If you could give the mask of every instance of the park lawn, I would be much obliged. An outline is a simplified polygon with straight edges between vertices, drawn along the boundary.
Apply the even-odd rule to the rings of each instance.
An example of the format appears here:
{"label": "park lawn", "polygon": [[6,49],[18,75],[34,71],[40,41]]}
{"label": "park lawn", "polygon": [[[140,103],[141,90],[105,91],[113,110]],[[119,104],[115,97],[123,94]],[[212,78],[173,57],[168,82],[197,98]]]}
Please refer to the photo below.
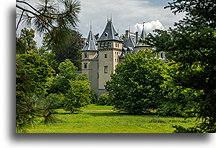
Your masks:
{"label": "park lawn", "polygon": [[37,126],[27,129],[27,133],[172,133],[174,130],[173,125],[180,125],[186,127],[190,127],[195,125],[195,118],[190,118],[186,119],[177,117],[160,117],[153,115],[132,115],[125,113],[118,113],[117,111],[113,111],[112,106],[100,106],[92,104],[87,107],[82,109],[82,112],[75,114],[71,114],[63,110],[58,110],[58,113],[55,114],[55,116],[58,120],[54,123],[50,124],[39,123]]}

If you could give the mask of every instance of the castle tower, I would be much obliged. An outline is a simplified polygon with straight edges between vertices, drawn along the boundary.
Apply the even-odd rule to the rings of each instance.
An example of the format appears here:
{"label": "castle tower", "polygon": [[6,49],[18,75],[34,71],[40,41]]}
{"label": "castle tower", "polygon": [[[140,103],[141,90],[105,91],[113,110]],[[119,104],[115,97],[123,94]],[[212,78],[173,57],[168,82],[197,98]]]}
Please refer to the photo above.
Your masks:
{"label": "castle tower", "polygon": [[144,27],[145,22],[143,22],[143,27],[139,40],[138,37],[138,32],[136,35],[137,37],[136,37],[138,40],[135,48],[136,52],[140,52],[139,51],[144,49],[149,48],[149,45],[147,45],[143,43],[146,37],[146,33]]}
{"label": "castle tower", "polygon": [[87,74],[88,78],[88,79],[91,83],[91,87],[95,90],[97,90],[98,86],[98,82],[97,84],[98,78],[98,66],[97,61],[96,59],[98,55],[97,54],[98,50],[97,47],[96,40],[91,29],[91,27],[89,33],[89,34],[84,46],[81,52],[82,52],[82,72],[83,74]]}
{"label": "castle tower", "polygon": [[112,21],[113,20],[109,19],[108,18],[106,26],[102,34],[98,40],[98,52],[99,74],[98,89],[100,90],[104,90],[105,88],[104,86],[109,79],[110,81],[110,74],[114,73],[116,66],[119,62],[119,57],[122,51],[123,45],[122,41],[119,37],[113,26]]}

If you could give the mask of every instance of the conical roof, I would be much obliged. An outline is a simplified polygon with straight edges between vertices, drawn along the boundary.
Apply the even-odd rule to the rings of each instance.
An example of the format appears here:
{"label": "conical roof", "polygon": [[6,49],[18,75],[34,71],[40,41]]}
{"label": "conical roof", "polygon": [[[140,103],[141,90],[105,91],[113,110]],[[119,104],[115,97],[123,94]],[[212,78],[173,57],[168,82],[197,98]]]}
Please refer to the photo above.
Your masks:
{"label": "conical roof", "polygon": [[112,20],[108,20],[107,23],[106,27],[105,27],[104,31],[98,40],[99,42],[102,41],[109,41],[107,40],[111,41],[109,40],[113,41],[111,40],[118,41],[122,41],[119,37],[117,32],[115,30],[112,23]]}
{"label": "conical roof", "polygon": [[141,33],[140,38],[141,40],[145,40],[146,34],[145,30],[144,32],[144,27]]}
{"label": "conical roof", "polygon": [[90,29],[88,37],[86,42],[82,50],[97,50],[96,41],[96,40],[91,29]]}
{"label": "conical roof", "polygon": [[129,39],[124,40],[123,42],[123,46],[126,48],[130,47],[134,48],[135,46],[134,40],[129,36]]}

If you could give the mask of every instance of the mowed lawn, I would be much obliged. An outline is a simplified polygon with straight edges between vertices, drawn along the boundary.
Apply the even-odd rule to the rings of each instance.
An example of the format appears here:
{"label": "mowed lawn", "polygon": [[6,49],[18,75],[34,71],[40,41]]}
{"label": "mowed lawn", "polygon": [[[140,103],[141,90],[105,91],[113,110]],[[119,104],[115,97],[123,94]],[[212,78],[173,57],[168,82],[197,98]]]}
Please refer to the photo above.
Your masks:
{"label": "mowed lawn", "polygon": [[57,110],[58,113],[55,114],[55,116],[58,120],[54,123],[50,124],[45,124],[42,122],[37,125],[37,126],[30,128],[25,132],[29,133],[172,133],[174,130],[173,125],[180,125],[186,127],[190,127],[195,125],[195,118],[190,118],[186,119],[177,117],[159,117],[155,115],[132,115],[125,113],[120,113],[112,110],[112,106],[99,106],[92,104],[87,107],[82,109],[82,112],[75,114],[71,114],[63,110]]}

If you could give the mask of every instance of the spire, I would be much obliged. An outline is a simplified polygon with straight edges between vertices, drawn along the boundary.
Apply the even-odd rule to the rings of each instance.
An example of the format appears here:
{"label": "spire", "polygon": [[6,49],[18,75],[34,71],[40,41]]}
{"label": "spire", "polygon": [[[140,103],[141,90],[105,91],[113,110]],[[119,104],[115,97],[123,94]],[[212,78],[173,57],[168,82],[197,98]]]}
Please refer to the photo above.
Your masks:
{"label": "spire", "polygon": [[86,42],[82,50],[95,50],[96,51],[97,50],[96,41],[96,40],[93,34],[92,29],[92,25],[90,25],[90,29],[88,37]]}
{"label": "spire", "polygon": [[90,20],[90,31],[92,31],[92,22]]}
{"label": "spire", "polygon": [[99,41],[105,41],[110,40],[121,41],[119,37],[118,34],[114,28],[112,23],[112,19],[108,19],[107,22],[106,26],[103,33],[102,34],[98,40]]}
{"label": "spire", "polygon": [[140,40],[145,40],[145,34],[146,36],[145,30],[144,26],[145,28],[145,22],[143,22],[143,27],[140,38],[142,39]]}

